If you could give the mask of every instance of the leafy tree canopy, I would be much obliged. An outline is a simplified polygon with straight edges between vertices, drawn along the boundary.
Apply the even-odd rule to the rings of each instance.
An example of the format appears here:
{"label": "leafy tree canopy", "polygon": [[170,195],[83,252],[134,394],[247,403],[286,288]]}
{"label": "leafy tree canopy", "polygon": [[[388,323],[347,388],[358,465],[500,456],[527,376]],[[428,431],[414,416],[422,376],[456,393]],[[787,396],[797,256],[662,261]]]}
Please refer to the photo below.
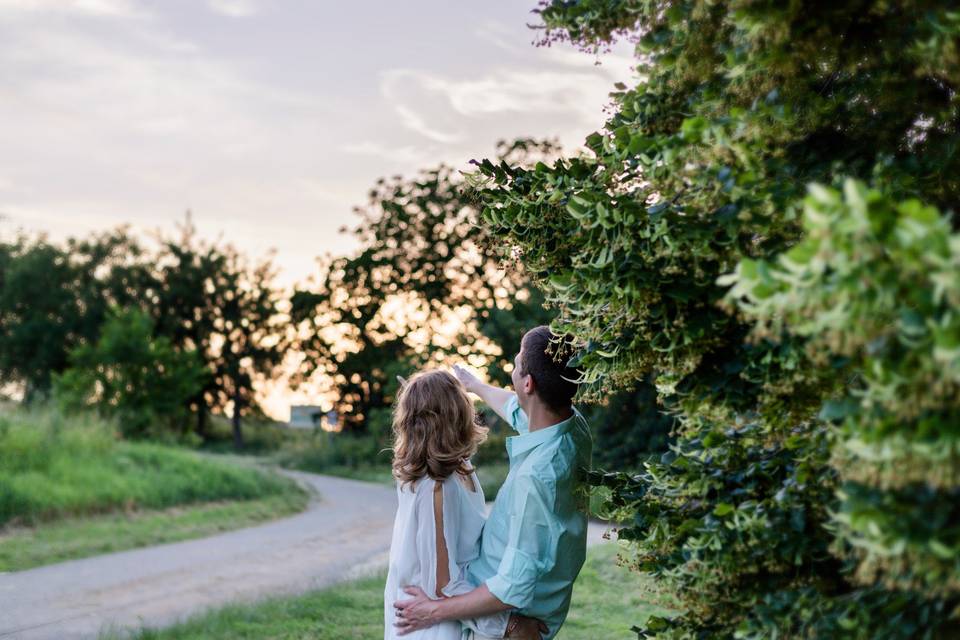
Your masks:
{"label": "leafy tree canopy", "polygon": [[[422,172],[417,178],[381,179],[370,192],[368,205],[355,210],[361,221],[350,231],[362,246],[357,254],[328,260],[322,282],[315,289],[294,292],[291,315],[298,326],[305,359],[300,371],[301,380],[320,372],[332,378],[337,396],[335,405],[349,430],[363,430],[372,421],[376,431],[385,434],[397,375],[408,375],[412,369],[474,355],[474,366],[486,366],[494,380],[504,381],[504,368],[512,359],[520,331],[517,324],[529,323],[526,328],[549,321],[538,294],[528,291],[525,278],[517,269],[505,270],[483,229],[476,224],[476,210],[459,174],[450,167],[443,166]],[[500,146],[500,155],[525,163],[557,152],[552,143],[522,140]]]}

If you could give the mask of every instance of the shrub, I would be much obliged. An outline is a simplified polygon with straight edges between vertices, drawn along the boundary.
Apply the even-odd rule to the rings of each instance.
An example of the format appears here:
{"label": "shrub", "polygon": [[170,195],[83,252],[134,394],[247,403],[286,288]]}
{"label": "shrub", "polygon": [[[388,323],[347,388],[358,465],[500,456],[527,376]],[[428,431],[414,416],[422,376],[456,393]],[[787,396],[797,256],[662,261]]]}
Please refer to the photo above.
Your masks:
{"label": "shrub", "polygon": [[70,353],[70,368],[54,377],[54,395],[66,410],[81,410],[92,406],[104,415],[115,417],[123,433],[129,436],[157,435],[164,428],[181,427],[187,416],[187,400],[201,389],[206,373],[195,352],[177,352],[166,337],[153,337],[153,322],[146,313],[134,309],[124,310],[114,309],[104,324],[98,341],[94,344],[82,344]]}
{"label": "shrub", "polygon": [[615,110],[603,129],[587,137],[585,154],[527,168],[482,160],[473,179],[489,233],[503,240],[504,256],[519,259],[560,314],[553,328],[578,335],[587,396],[603,397],[652,376],[662,403],[678,414],[677,441],[659,461],[645,463],[639,474],[596,474],[629,524],[623,534],[635,541],[633,565],[656,574],[660,587],[678,597],[683,612],[674,618],[652,618],[638,633],[655,638],[776,637],[895,638],[952,637],[958,633],[957,473],[953,428],[957,423],[957,239],[948,210],[960,197],[960,13],[939,2],[808,3],[614,0],[542,3],[545,40],[568,39],[593,50],[626,33],[635,39],[643,83],[614,92]]}

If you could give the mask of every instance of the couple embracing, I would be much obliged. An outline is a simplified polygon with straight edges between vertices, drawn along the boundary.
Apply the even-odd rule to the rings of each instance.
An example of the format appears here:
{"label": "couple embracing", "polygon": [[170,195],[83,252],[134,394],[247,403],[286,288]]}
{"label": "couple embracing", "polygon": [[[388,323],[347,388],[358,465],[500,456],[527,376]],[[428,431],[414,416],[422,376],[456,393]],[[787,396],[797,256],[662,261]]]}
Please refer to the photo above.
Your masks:
{"label": "couple embracing", "polygon": [[[574,581],[585,559],[587,526],[586,503],[580,490],[583,469],[590,467],[591,437],[583,416],[572,406],[578,373],[567,367],[570,342],[556,338],[545,325],[525,333],[511,373],[513,392],[486,384],[459,366],[454,368],[455,375],[439,370],[417,373],[401,386],[394,415],[394,468],[399,502],[392,539],[385,595],[385,639],[448,640],[506,638],[549,640],[555,637],[568,612]],[[483,492],[470,459],[488,431],[477,424],[468,392],[476,394],[519,434],[507,439],[510,470],[487,519]]]}

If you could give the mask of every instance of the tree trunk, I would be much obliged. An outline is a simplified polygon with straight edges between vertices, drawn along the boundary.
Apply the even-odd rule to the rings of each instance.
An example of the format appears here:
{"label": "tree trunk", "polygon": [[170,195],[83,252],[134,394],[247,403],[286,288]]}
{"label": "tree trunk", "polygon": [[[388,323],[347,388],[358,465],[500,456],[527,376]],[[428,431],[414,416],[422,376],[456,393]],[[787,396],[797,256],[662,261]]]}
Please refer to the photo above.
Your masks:
{"label": "tree trunk", "polygon": [[234,446],[238,450],[242,449],[244,445],[241,424],[241,411],[242,407],[241,402],[241,397],[239,391],[234,394],[233,413],[232,418]]}
{"label": "tree trunk", "polygon": [[197,403],[197,433],[205,443],[208,439],[207,426],[207,413],[205,404],[202,400]]}

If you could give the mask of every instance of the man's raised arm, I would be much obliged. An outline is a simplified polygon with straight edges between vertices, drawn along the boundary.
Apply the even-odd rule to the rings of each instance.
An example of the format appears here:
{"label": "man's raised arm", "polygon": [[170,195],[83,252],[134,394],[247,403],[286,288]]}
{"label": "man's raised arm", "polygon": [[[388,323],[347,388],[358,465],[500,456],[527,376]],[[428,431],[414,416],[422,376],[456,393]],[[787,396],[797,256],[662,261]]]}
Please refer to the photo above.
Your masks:
{"label": "man's raised arm", "polygon": [[511,425],[511,418],[504,413],[505,404],[516,394],[512,392],[483,382],[467,369],[459,365],[454,365],[453,369],[456,376],[468,391],[477,395],[507,423]]}

